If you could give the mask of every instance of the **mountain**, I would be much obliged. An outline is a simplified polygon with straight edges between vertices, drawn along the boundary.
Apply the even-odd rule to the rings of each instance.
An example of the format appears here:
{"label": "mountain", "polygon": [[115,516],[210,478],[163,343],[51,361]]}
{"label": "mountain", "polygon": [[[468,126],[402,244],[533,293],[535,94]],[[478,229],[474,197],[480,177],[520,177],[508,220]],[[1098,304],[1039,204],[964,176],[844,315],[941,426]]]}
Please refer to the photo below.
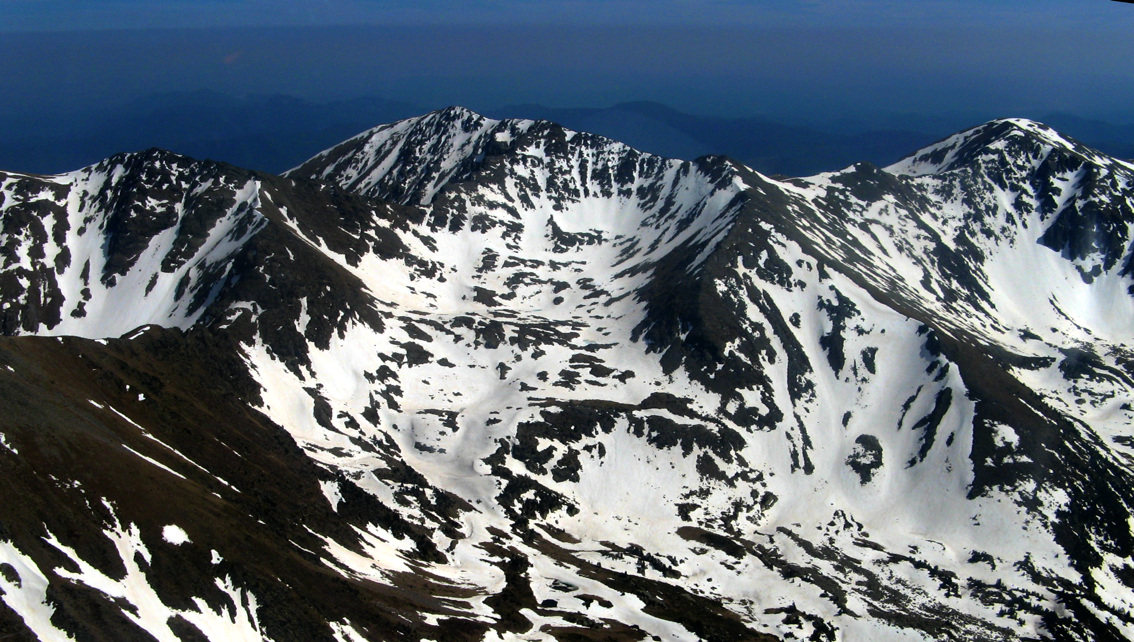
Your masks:
{"label": "mountain", "polygon": [[703,116],[687,114],[657,103],[639,101],[619,104],[605,109],[561,109],[532,105],[517,105],[494,110],[489,114],[501,117],[525,116],[552,120],[572,128],[599,133],[653,153],[681,158],[692,158],[711,153],[726,154],[762,173],[802,176],[840,168],[856,161],[891,162],[901,158],[912,149],[932,142],[937,136],[922,129],[906,129],[892,126],[853,133],[846,131],[827,131],[803,124],[789,124],[764,117],[735,118]]}
{"label": "mountain", "polygon": [[[688,159],[708,154],[725,154],[766,175],[806,176],[839,169],[856,162],[866,161],[885,166],[905,157],[913,149],[923,147],[962,126],[983,119],[979,114],[959,114],[930,117],[913,114],[880,114],[865,120],[846,113],[824,123],[794,122],[790,115],[739,118],[687,114],[658,103],[640,101],[619,104],[608,108],[556,108],[528,104],[503,107],[486,112],[496,118],[540,118],[554,121],[573,129],[597,133],[623,142],[641,150],[670,157]],[[1041,120],[1114,157],[1127,159],[1134,158],[1134,128],[1057,113],[1044,116]]]}
{"label": "mountain", "polygon": [[674,161],[546,121],[489,119],[459,107],[368,129],[279,176],[154,150],[122,155],[62,176],[0,175],[0,588],[0,633],[13,639],[304,640],[420,639],[699,640],[1134,639],[1134,534],[1131,530],[1134,397],[1134,168],[1026,119],[997,120],[941,140],[883,169],[866,163],[806,178],[774,180],[722,155]]}

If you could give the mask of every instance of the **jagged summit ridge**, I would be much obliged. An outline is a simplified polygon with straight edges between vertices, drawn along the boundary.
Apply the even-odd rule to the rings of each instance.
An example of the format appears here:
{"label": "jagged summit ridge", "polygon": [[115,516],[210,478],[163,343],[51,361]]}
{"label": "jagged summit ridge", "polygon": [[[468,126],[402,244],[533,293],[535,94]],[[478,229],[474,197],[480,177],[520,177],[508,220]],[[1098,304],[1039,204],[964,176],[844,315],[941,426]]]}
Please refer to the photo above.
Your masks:
{"label": "jagged summit ridge", "polygon": [[[383,181],[360,183],[357,174],[337,172],[340,167],[370,168],[359,173],[396,172],[403,177],[395,183],[431,184],[421,238],[426,243],[414,253],[449,265],[443,292],[425,295],[424,308],[435,309],[444,300],[447,310],[461,309],[463,303],[509,296],[511,308],[535,306],[550,315],[571,310],[571,291],[563,292],[572,278],[558,278],[558,273],[595,272],[587,283],[621,299],[640,288],[650,269],[680,248],[697,247],[701,262],[726,228],[738,208],[741,189],[734,170],[719,160],[683,162],[645,154],[608,139],[567,130],[551,123],[528,121],[490,121],[462,109],[450,109],[368,132],[364,149],[350,142],[327,151],[288,175],[335,181],[341,188],[370,195]],[[434,158],[437,153],[448,165],[423,165],[417,160]],[[396,285],[403,292],[419,289],[418,285]],[[385,297],[395,297],[383,275]],[[383,193],[384,197],[398,199],[399,194]]]}
{"label": "jagged summit ridge", "polygon": [[[1132,636],[1130,503],[1134,370],[1127,316],[1082,301],[1127,305],[1130,276],[1107,248],[1129,246],[1130,181],[1123,168],[1020,121],[998,121],[911,156],[932,173],[858,166],[814,177],[777,182],[720,157],[673,161],[543,121],[495,121],[453,108],[370,130],[278,178],[152,151],[60,177],[5,175],[0,188],[6,333],[111,336],[110,308],[64,324],[41,316],[55,298],[70,312],[85,295],[50,280],[69,273],[53,234],[90,219],[91,283],[134,297],[149,265],[163,312],[115,322],[156,324],[103,342],[12,337],[0,341],[0,405],[15,421],[0,428],[0,470],[9,475],[0,506],[0,624],[44,638],[91,634],[322,639],[643,639],[1114,639]],[[1068,214],[1094,211],[1114,239],[1080,254],[1041,239]]]}
{"label": "jagged summit ridge", "polygon": [[[900,295],[911,307],[932,309],[931,314],[961,330],[983,335],[1021,327],[1039,333],[1067,323],[1090,336],[1130,339],[1129,274],[1134,175],[1126,164],[1107,158],[1034,122],[1013,119],[995,121],[950,137],[879,173],[856,168],[791,182],[808,190],[806,198],[815,198],[825,222],[814,231],[822,235],[839,229],[819,251],[859,265],[878,287]],[[867,184],[895,192],[893,201],[879,204],[870,198],[858,198]],[[997,306],[992,300],[998,291],[1012,304]]]}
{"label": "jagged summit ridge", "polygon": [[1047,153],[1057,150],[1063,153],[1074,154],[1090,162],[1105,166],[1119,166],[1129,168],[1129,164],[1117,159],[1113,159],[1061,134],[1053,129],[1039,122],[1022,118],[1006,118],[992,121],[947,137],[886,168],[890,173],[912,175],[935,174],[954,170],[976,161],[995,155],[997,151],[1005,150],[1007,155],[1019,159],[1019,149],[1014,147],[1018,145],[1030,146],[1029,155],[1034,155],[1035,146],[1039,145]]}
{"label": "jagged summit ridge", "polygon": [[429,114],[374,128],[321,153],[284,175],[305,176],[337,184],[362,195],[413,205],[428,205],[438,190],[448,182],[461,179],[484,155],[486,147],[494,143],[506,143],[532,126],[534,121],[499,121],[486,118],[462,107],[451,107]]}

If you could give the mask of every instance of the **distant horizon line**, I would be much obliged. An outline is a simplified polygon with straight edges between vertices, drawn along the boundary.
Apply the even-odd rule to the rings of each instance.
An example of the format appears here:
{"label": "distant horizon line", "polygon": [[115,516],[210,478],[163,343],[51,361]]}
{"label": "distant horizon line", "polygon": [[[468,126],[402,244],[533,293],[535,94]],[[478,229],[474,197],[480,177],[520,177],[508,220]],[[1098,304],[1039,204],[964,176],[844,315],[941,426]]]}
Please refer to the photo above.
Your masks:
{"label": "distant horizon line", "polygon": [[[454,20],[433,22],[397,21],[354,23],[313,23],[184,25],[106,26],[59,26],[36,28],[6,28],[0,25],[0,33],[8,35],[39,35],[85,33],[191,32],[252,30],[261,31],[294,30],[367,30],[371,29],[410,30],[450,29],[455,30],[510,30],[523,29],[577,31],[595,30],[600,31],[632,29],[636,30],[736,32],[750,35],[754,32],[782,33],[801,32],[933,32],[956,33],[958,23],[920,24],[761,22],[633,22],[471,21]],[[964,24],[964,30],[971,33],[1022,32],[1056,32],[1079,31],[1073,27],[1059,24],[1018,24],[998,26],[979,24]],[[1111,0],[1133,4],[1134,0]]]}
{"label": "distant horizon line", "polygon": [[[547,101],[506,101],[489,105],[472,105],[478,101],[451,102],[422,104],[411,98],[392,97],[376,93],[364,93],[342,97],[314,98],[284,91],[253,91],[238,93],[210,87],[153,91],[126,97],[117,103],[93,106],[75,105],[64,113],[81,113],[114,111],[151,98],[207,95],[242,100],[282,98],[295,100],[315,106],[371,100],[385,102],[419,110],[419,115],[443,110],[449,107],[461,107],[480,114],[493,111],[527,108],[556,110],[609,111],[638,106],[650,106],[662,108],[684,116],[712,119],[733,120],[777,119],[782,122],[814,123],[821,119],[810,118],[784,119],[790,114],[771,111],[754,111],[742,115],[701,112],[675,106],[667,101],[643,97],[602,103],[593,102],[564,104]],[[968,110],[946,109],[935,111],[907,109],[890,110],[868,109],[842,113],[849,120],[867,116],[882,117],[917,117],[931,119],[977,118],[982,123],[1001,119],[1022,118],[1041,121],[1044,117],[1072,117],[1080,120],[1121,127],[1134,126],[1134,121],[1120,122],[1106,117],[1086,116],[1069,109],[1052,108],[1034,110],[1044,115],[1026,115],[1011,113],[989,116],[990,109],[973,108]],[[11,116],[17,112],[0,112],[0,116]],[[1133,4],[1134,0],[1116,0]]]}

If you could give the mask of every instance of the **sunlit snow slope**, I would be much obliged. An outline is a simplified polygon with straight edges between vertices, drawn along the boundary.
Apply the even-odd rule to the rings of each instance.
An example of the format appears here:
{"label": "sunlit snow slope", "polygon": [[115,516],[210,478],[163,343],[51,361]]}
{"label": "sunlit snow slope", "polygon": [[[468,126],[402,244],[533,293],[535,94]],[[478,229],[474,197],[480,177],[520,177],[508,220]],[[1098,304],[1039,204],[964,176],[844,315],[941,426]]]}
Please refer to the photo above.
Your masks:
{"label": "sunlit snow slope", "polygon": [[672,161],[542,121],[497,121],[454,107],[362,133],[278,178],[156,151],[120,156],[62,176],[0,175],[0,383],[2,504],[0,508],[0,631],[45,639],[152,635],[159,639],[782,639],[851,640],[1134,639],[1134,544],[1131,521],[1134,170],[1028,120],[995,121],[944,140],[887,169],[862,164],[816,177],[775,181],[722,157]]}

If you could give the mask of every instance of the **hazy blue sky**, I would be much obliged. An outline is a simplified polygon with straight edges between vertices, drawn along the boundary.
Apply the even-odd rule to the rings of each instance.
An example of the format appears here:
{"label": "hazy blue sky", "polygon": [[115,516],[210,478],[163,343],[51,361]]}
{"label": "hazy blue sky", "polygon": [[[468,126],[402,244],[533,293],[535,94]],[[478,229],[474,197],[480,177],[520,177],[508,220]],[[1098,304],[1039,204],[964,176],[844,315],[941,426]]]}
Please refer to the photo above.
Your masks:
{"label": "hazy blue sky", "polygon": [[958,25],[998,22],[1004,26],[1065,24],[1091,29],[1112,24],[1130,11],[1111,0],[1000,0],[994,3],[980,0],[869,0],[491,0],[476,2],[453,0],[109,0],[82,3],[72,0],[3,0],[4,31],[123,28],[250,26],[284,26],[357,24],[620,24],[805,25],[835,25],[924,24],[941,21]]}
{"label": "hazy blue sky", "polygon": [[851,113],[902,112],[1037,116],[1051,110],[1134,123],[1134,5],[1106,0],[925,0],[703,1],[681,0],[499,0],[480,2],[445,0],[359,0],[300,2],[293,0],[0,0],[0,112],[52,112],[107,105],[155,92],[208,89],[234,94],[285,93],[309,99],[380,96],[432,107],[457,103],[484,109],[524,101],[559,106],[606,106],[626,100],[657,100],[688,111],[714,115],[801,115],[821,119]]}

